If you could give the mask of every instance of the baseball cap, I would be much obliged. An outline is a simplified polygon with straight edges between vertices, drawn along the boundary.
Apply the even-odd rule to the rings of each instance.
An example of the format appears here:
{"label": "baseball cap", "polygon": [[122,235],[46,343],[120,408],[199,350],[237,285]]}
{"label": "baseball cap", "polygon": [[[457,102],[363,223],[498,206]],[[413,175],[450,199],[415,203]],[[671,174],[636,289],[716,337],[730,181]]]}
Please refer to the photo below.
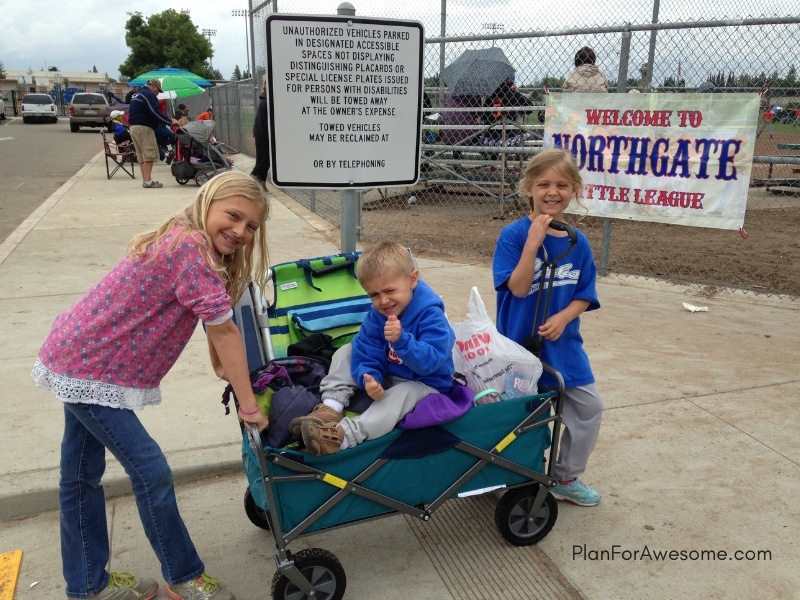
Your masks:
{"label": "baseball cap", "polygon": [[159,92],[163,92],[162,85],[161,87],[161,82],[157,79],[149,79],[146,85],[150,86],[154,86]]}
{"label": "baseball cap", "polygon": [[113,110],[115,111],[111,111],[110,116],[112,119],[116,119],[122,117],[124,114],[124,112],[120,110]]}

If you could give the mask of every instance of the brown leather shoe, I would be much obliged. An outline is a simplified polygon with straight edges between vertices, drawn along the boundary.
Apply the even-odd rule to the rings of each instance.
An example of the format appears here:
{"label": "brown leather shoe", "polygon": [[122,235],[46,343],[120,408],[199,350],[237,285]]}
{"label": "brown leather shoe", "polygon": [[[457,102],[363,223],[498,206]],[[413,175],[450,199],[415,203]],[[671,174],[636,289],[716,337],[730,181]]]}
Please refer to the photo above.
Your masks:
{"label": "brown leather shoe", "polygon": [[336,423],[327,423],[322,425],[310,420],[304,420],[301,427],[303,442],[308,450],[317,455],[328,455],[338,453],[344,440],[344,433],[343,428]]}
{"label": "brown leather shoe", "polygon": [[327,423],[337,423],[343,419],[344,415],[323,403],[319,403],[314,408],[310,414],[293,419],[289,425],[289,430],[296,439],[300,440],[302,435],[301,426],[303,421],[308,420],[312,421],[320,425]]}

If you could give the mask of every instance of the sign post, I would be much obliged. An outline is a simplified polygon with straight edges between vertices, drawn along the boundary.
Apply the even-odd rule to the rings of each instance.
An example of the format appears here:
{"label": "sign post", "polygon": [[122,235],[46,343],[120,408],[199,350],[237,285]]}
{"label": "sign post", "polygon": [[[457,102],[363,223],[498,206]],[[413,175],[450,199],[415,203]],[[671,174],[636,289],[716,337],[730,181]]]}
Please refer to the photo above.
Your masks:
{"label": "sign post", "polygon": [[351,189],[414,184],[418,179],[421,136],[423,27],[419,22],[338,16],[272,14],[267,19],[267,55],[271,165],[273,182],[280,187]]}

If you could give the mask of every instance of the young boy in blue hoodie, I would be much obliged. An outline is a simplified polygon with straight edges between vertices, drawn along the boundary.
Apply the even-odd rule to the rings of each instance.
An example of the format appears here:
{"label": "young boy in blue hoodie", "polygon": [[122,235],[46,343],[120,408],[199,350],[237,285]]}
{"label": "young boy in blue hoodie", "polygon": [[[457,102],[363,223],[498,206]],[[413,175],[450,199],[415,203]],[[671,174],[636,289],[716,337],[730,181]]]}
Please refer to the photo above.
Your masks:
{"label": "young boy in blue hoodie", "polygon": [[[371,247],[362,254],[357,263],[357,275],[373,306],[353,340],[334,354],[329,374],[322,381],[320,391],[322,400],[308,416],[295,419],[289,426],[296,436],[301,437],[307,449],[316,455],[327,455],[386,434],[429,393],[450,394],[453,384],[454,367],[452,357],[455,335],[445,315],[444,304],[435,292],[421,279],[409,252],[401,244],[385,242]],[[363,413],[353,418],[344,418],[343,411],[357,388],[363,389],[373,401]]]}

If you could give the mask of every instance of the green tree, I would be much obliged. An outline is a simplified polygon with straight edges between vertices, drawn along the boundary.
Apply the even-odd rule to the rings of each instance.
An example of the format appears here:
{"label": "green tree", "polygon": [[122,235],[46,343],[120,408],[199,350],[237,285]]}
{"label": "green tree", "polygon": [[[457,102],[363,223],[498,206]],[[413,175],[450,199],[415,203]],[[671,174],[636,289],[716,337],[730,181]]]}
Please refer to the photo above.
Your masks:
{"label": "green tree", "polygon": [[237,64],[232,74],[231,79],[234,81],[238,81],[242,79],[242,73],[239,66]]}
{"label": "green tree", "polygon": [[210,42],[197,28],[192,22],[188,10],[177,11],[169,9],[145,19],[140,12],[128,13],[130,16],[125,26],[126,30],[125,41],[131,52],[125,62],[119,66],[120,75],[132,78],[151,70],[169,66],[188,70],[208,79],[214,78],[205,61],[214,54]]}
{"label": "green tree", "polygon": [[440,83],[440,79],[438,74],[434,76],[424,78],[423,83],[424,87],[429,88],[435,87],[439,87]]}

